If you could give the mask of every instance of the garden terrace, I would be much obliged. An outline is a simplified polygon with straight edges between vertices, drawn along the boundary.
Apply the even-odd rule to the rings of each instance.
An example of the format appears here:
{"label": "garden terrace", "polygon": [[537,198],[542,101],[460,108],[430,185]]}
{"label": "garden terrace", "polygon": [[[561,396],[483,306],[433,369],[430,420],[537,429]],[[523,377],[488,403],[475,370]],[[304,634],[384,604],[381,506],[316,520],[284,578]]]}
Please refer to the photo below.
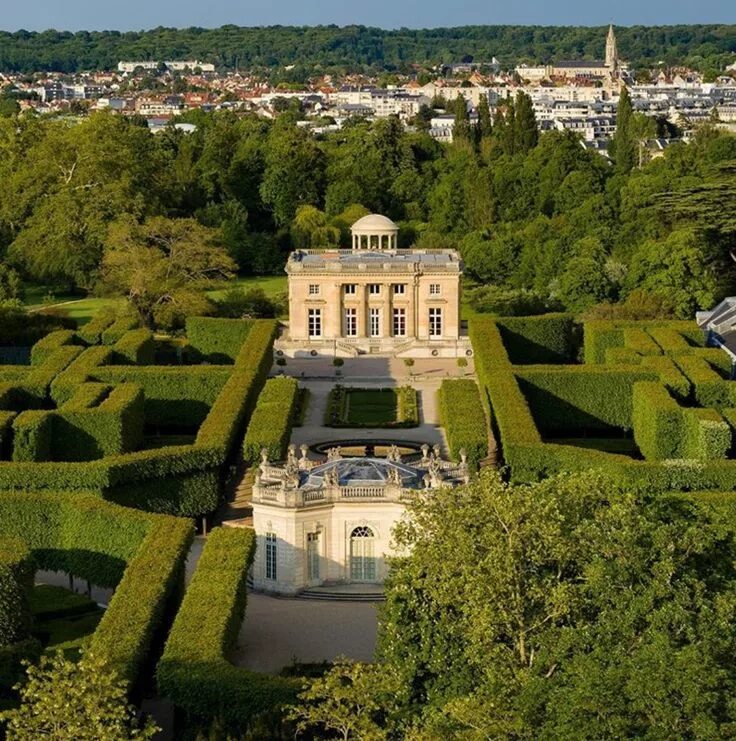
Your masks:
{"label": "garden terrace", "polygon": [[[200,365],[156,366],[152,333],[130,326],[131,322],[104,320],[82,332],[56,331],[38,342],[32,352],[33,366],[0,366],[0,490],[29,490],[46,489],[96,492],[113,501],[146,510],[193,517],[213,512],[218,504],[225,468],[236,449],[272,363],[272,346],[276,329],[275,321],[220,320],[206,329],[225,335],[219,344],[210,339],[210,347],[187,343],[187,356],[199,358]],[[213,353],[223,356],[227,352],[236,353],[230,364],[210,365]],[[89,344],[91,339],[104,344]]]}
{"label": "garden terrace", "polygon": [[[736,419],[736,384],[730,380],[730,362],[724,352],[704,347],[702,334],[692,322],[612,322],[595,321],[561,331],[562,316],[513,318],[514,336],[510,341],[505,319],[478,318],[471,320],[470,329],[481,390],[481,402],[501,444],[502,453],[514,481],[533,481],[561,471],[603,468],[634,485],[664,490],[736,489],[736,460],[731,459]],[[585,364],[538,364],[531,361],[544,355],[538,348],[556,347],[560,356],[574,359],[582,349]],[[527,336],[536,338],[526,357],[520,338]],[[507,345],[509,341],[517,343],[513,361]],[[545,321],[549,322],[549,337],[545,333]]]}
{"label": "garden terrace", "polygon": [[193,537],[193,527],[189,522],[177,518],[148,514],[110,504],[90,495],[54,492],[18,493],[0,493],[0,538],[21,539],[30,551],[38,568],[65,572],[87,580],[98,586],[115,589],[114,595],[89,640],[90,647],[124,678],[133,684],[141,677],[141,673],[156,653],[156,644],[165,632],[168,617],[176,607],[183,590],[184,563]]}

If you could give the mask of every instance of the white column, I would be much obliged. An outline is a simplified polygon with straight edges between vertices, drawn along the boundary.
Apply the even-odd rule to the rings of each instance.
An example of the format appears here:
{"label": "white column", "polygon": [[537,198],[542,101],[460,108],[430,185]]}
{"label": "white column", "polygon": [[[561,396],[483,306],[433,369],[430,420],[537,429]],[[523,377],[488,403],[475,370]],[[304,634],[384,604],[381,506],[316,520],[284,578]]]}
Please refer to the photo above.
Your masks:
{"label": "white column", "polygon": [[367,334],[367,321],[366,298],[366,292],[365,285],[359,283],[356,287],[356,296],[358,300],[356,316],[357,326],[357,337],[364,338]]}
{"label": "white column", "polygon": [[388,283],[385,283],[383,289],[385,293],[385,298],[383,304],[383,313],[384,311],[383,321],[382,336],[388,338],[392,337],[392,285]]}

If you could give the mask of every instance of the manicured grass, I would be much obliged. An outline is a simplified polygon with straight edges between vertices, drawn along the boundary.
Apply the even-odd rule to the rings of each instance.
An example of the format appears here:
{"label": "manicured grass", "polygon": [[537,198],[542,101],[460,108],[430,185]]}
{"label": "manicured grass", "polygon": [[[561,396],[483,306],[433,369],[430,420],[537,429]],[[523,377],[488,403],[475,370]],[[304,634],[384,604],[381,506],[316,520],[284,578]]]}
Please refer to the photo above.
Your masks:
{"label": "manicured grass", "polygon": [[397,417],[397,396],[394,389],[358,389],[354,390],[348,389],[347,394],[347,424],[382,426],[394,422]]}
{"label": "manicured grass", "polygon": [[[41,310],[45,307],[57,309],[76,321],[79,326],[86,324],[98,312],[103,309],[122,310],[125,306],[125,299],[116,297],[95,298],[70,294],[66,291],[47,286],[27,285],[25,289],[24,305],[31,310]],[[206,292],[211,299],[222,298],[229,290],[240,289],[261,288],[267,296],[272,297],[288,291],[286,274],[271,276],[253,276],[236,278],[216,290]]]}
{"label": "manicured grass", "polygon": [[240,277],[229,282],[222,288],[208,292],[208,296],[214,299],[223,297],[229,290],[236,289],[240,289],[247,290],[253,288],[261,288],[268,297],[273,297],[288,290],[287,279],[286,273],[282,275],[268,276],[256,276]]}

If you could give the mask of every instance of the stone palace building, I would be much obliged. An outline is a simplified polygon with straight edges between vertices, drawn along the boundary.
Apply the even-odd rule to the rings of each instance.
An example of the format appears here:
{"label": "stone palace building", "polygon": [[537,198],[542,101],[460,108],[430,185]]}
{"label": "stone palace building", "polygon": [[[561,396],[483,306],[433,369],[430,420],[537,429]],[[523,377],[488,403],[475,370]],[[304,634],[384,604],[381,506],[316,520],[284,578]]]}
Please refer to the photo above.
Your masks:
{"label": "stone palace building", "polygon": [[310,587],[351,583],[381,584],[387,573],[386,557],[394,554],[391,543],[391,530],[404,514],[407,501],[423,492],[429,493],[441,486],[451,486],[468,482],[469,472],[464,453],[459,464],[441,460],[438,445],[433,451],[425,444],[420,459],[415,462],[404,462],[397,448],[391,448],[386,458],[368,457],[343,457],[340,448],[330,449],[325,463],[307,459],[307,446],[302,446],[300,458],[292,444],[285,464],[271,464],[264,454],[256,475],[252,493],[253,527],[257,535],[257,548],[252,570],[253,584],[255,589],[284,594],[294,594]]}
{"label": "stone palace building", "polygon": [[459,357],[473,354],[468,338],[461,333],[460,310],[462,264],[458,252],[448,249],[398,249],[398,226],[385,216],[374,214],[362,217],[352,225],[352,249],[305,249],[292,252],[286,266],[289,290],[289,330],[276,344],[276,353],[293,357],[324,356],[349,357],[364,354],[394,355],[405,357]]}

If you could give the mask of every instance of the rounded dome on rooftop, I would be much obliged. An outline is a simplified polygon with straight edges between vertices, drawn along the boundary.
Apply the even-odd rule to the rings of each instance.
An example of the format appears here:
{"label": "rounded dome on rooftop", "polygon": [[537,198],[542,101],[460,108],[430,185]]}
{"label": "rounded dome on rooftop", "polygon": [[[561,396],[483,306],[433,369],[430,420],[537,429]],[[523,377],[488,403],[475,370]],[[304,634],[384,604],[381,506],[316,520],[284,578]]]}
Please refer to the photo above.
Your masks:
{"label": "rounded dome on rooftop", "polygon": [[423,473],[412,466],[404,463],[389,461],[388,459],[351,457],[329,461],[315,467],[301,476],[301,487],[322,487],[325,474],[329,471],[334,471],[341,486],[374,484],[379,486],[389,482],[389,471],[393,470],[397,472],[404,488],[421,488]]}
{"label": "rounded dome on rooftop", "polygon": [[398,226],[392,220],[385,216],[378,214],[369,214],[358,219],[351,227],[352,231],[368,232],[388,232],[386,231],[398,232]]}

